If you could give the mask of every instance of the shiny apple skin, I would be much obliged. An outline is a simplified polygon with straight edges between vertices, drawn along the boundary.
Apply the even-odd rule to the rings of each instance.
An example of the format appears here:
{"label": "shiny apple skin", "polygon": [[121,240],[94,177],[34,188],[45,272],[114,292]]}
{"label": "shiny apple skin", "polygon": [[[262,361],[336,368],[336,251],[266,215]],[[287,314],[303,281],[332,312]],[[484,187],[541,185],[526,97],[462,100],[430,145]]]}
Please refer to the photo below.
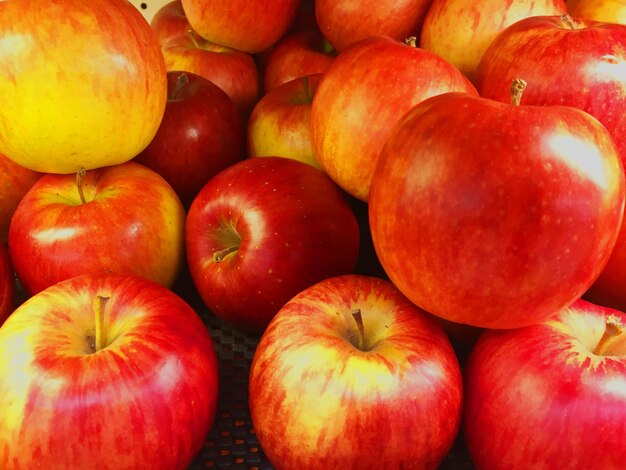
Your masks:
{"label": "shiny apple skin", "polygon": [[626,161],[626,26],[579,19],[564,19],[559,16],[538,16],[524,19],[507,28],[491,44],[485,53],[477,69],[476,86],[481,96],[510,103],[510,84],[514,78],[523,78],[528,85],[524,93],[523,103],[529,105],[564,105],[577,107],[596,117],[610,132],[622,156],[622,160]]}
{"label": "shiny apple skin", "polygon": [[16,279],[11,259],[5,243],[0,243],[0,326],[13,311],[15,306],[16,292]]}
{"label": "shiny apple skin", "polygon": [[337,53],[316,28],[291,33],[283,38],[268,52],[263,74],[264,78],[263,85],[265,93],[282,84],[303,76],[323,73],[328,69]]}
{"label": "shiny apple skin", "polygon": [[[187,262],[194,285],[210,311],[231,324],[256,333],[262,332],[271,319],[288,300],[303,289],[324,278],[352,272],[356,264],[359,248],[359,234],[358,223],[344,195],[323,172],[305,163],[282,157],[250,158],[231,166],[211,179],[197,196],[188,212],[186,227],[186,244]],[[216,252],[232,246],[239,248],[218,262],[214,259]]]}
{"label": "shiny apple skin", "polygon": [[488,0],[433,0],[423,22],[420,39],[421,47],[443,57],[473,81],[475,77],[475,73],[482,56],[489,45],[507,26],[527,17],[543,15],[558,15],[567,13],[567,7],[564,0],[518,0],[514,1]]}
{"label": "shiny apple skin", "polygon": [[174,37],[161,46],[167,71],[185,71],[195,73],[209,80],[221,88],[233,101],[239,110],[243,126],[247,120],[252,109],[258,100],[260,87],[257,67],[251,55],[246,53],[205,40],[194,32],[190,32],[186,35]]}
{"label": "shiny apple skin", "polygon": [[568,11],[573,17],[626,25],[626,3],[622,0],[566,0]]}
{"label": "shiny apple skin", "polygon": [[108,272],[138,275],[168,287],[173,285],[184,261],[184,235],[185,209],[171,186],[153,170],[132,161],[119,165],[88,171],[84,179],[85,204],[81,203],[74,175],[62,175],[48,174],[41,177],[23,198],[15,212],[9,230],[9,248],[15,269],[26,291],[32,295],[60,281],[82,274]]}
{"label": "shiny apple skin", "polygon": [[[168,182],[176,192],[184,206],[188,208],[196,195],[207,182],[220,171],[244,158],[244,134],[236,105],[224,91],[204,77],[189,72],[171,71],[168,74],[168,99],[163,119],[153,141],[133,160],[154,170]],[[178,84],[181,79],[183,84]]]}
{"label": "shiny apple skin", "polygon": [[[218,384],[217,361],[212,340],[206,328],[192,308],[171,291],[159,285],[137,277],[101,274],[78,277],[53,286],[27,300],[9,318],[0,329],[0,445],[0,467],[7,470],[42,468],[71,470],[95,468],[105,470],[186,469],[201,448],[215,417]],[[110,297],[104,309],[104,323],[109,340],[105,348],[93,353],[88,345],[95,330],[94,299],[101,295]]]}
{"label": "shiny apple skin", "polygon": [[454,67],[440,57],[420,48],[411,46],[384,36],[376,36],[359,41],[340,53],[324,74],[313,100],[311,112],[311,138],[315,157],[322,168],[344,191],[364,201],[368,199],[372,175],[380,152],[395,123],[416,104],[431,96],[451,91],[458,91],[477,94],[472,84]]}
{"label": "shiny apple skin", "polygon": [[[463,394],[460,368],[448,338],[434,319],[408,301],[390,282],[378,278],[359,275],[346,275],[327,279],[303,291],[287,303],[272,321],[261,338],[251,366],[249,389],[251,417],[261,446],[276,469],[418,469],[436,469],[450,448],[459,428]],[[355,346],[359,333],[352,311],[360,309],[364,327],[365,349]]]}
{"label": "shiny apple skin", "polygon": [[425,16],[433,0],[363,0],[356,2],[349,0],[315,0],[315,16],[320,30],[332,45],[339,51],[344,50],[352,44],[369,36],[387,36],[399,41],[403,41],[410,36],[419,36]]}
{"label": "shiny apple skin", "polygon": [[266,93],[255,106],[248,121],[246,136],[248,156],[253,157],[278,156],[295,159],[311,165],[319,169],[320,167],[314,155],[311,140],[310,117],[313,97],[319,85],[323,74],[314,74],[296,78],[280,85]]}
{"label": "shiny apple skin", "polygon": [[260,2],[245,0],[231,0],[227,2],[215,0],[182,0],[183,9],[193,29],[209,41],[248,53],[258,53],[271,47],[285,34],[293,22],[301,0],[276,0]]}
{"label": "shiny apple skin", "polygon": [[544,320],[580,297],[603,270],[615,243],[622,220],[624,205],[624,178],[622,164],[610,134],[595,118],[576,108],[561,106],[517,106],[459,93],[449,93],[430,98],[413,108],[394,129],[381,154],[373,181],[369,204],[370,224],[375,249],[389,278],[410,299],[425,310],[448,320],[484,328],[516,328]]}
{"label": "shiny apple skin", "polygon": [[186,17],[180,0],[174,0],[163,5],[155,14],[150,22],[150,26],[155,33],[161,46],[171,39],[188,34],[192,29]]}
{"label": "shiny apple skin", "polygon": [[603,334],[608,316],[612,314],[626,322],[626,314],[582,301],[578,301],[547,321],[515,330],[486,332],[479,340],[470,355],[465,371],[464,437],[476,468],[517,470],[536,469],[622,469],[626,456],[623,438],[626,433],[626,419],[622,418],[626,409],[626,343],[623,336],[611,355],[593,355],[593,349]]}

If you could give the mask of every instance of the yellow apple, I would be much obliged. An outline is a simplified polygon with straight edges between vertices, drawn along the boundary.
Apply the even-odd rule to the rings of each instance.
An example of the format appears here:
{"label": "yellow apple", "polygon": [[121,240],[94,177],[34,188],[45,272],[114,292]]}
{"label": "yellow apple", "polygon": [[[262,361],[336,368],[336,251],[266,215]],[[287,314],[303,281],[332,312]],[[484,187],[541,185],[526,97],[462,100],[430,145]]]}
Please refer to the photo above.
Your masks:
{"label": "yellow apple", "polygon": [[567,0],[567,4],[568,10],[571,16],[581,18],[605,22],[621,24],[626,24],[626,2],[623,0]]}

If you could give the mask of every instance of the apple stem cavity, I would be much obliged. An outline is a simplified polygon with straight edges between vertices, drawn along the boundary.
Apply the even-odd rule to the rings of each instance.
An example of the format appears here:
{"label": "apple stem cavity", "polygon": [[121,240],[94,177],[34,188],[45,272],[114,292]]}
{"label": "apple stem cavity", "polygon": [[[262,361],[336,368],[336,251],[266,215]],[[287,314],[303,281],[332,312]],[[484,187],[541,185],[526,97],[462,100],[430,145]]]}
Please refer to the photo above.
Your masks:
{"label": "apple stem cavity", "polygon": [[95,318],[95,341],[94,352],[100,351],[107,346],[107,338],[106,329],[104,323],[104,318],[105,308],[108,301],[109,297],[98,295],[94,300],[94,307],[93,307]]}
{"label": "apple stem cavity", "polygon": [[564,28],[573,30],[578,29],[576,23],[572,17],[568,14],[566,13],[561,15],[559,19],[561,23]]}
{"label": "apple stem cavity", "polygon": [[214,252],[214,261],[217,263],[221,262],[226,256],[238,250],[240,246],[234,245]]}
{"label": "apple stem cavity", "polygon": [[605,330],[602,336],[593,350],[593,354],[602,356],[609,355],[608,353],[613,342],[613,340],[621,335],[623,331],[623,325],[619,318],[616,315],[612,314],[608,316],[606,321]]}
{"label": "apple stem cavity", "polygon": [[522,95],[527,86],[527,82],[520,78],[515,78],[512,83],[510,90],[511,96],[511,103],[515,106],[519,106],[521,102]]}
{"label": "apple stem cavity", "polygon": [[85,204],[87,202],[84,193],[83,185],[84,179],[86,172],[85,168],[80,168],[76,174],[76,183],[79,196],[81,203],[81,204]]}
{"label": "apple stem cavity", "polygon": [[176,100],[180,94],[182,90],[186,87],[189,82],[189,77],[187,73],[181,73],[178,77],[175,85],[170,97],[171,100]]}
{"label": "apple stem cavity", "polygon": [[359,349],[363,351],[366,349],[364,344],[365,340],[365,330],[361,310],[359,309],[354,309],[351,313],[354,320],[357,326],[358,332],[358,339],[357,344],[352,343]]}
{"label": "apple stem cavity", "polygon": [[405,44],[411,47],[417,47],[417,40],[416,36],[410,36],[405,39]]}

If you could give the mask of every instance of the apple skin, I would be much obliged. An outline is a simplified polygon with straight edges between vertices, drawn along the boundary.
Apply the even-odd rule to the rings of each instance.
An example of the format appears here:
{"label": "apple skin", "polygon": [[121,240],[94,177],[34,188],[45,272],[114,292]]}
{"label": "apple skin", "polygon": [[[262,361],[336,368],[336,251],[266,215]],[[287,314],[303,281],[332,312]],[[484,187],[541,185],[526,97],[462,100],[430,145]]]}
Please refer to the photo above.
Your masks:
{"label": "apple skin", "polygon": [[190,24],[199,35],[212,42],[252,54],[266,50],[277,42],[288,30],[297,13],[300,0],[273,0],[269,2],[259,2],[244,0],[232,0],[225,2],[214,0],[182,0],[182,6]]}
{"label": "apple skin", "polygon": [[28,191],[43,174],[29,169],[17,164],[0,153],[0,241],[7,243],[10,221],[20,201]]}
{"label": "apple skin", "polygon": [[342,51],[359,40],[372,36],[387,36],[399,41],[403,41],[411,36],[419,37],[423,21],[432,1],[428,0],[363,0],[356,2],[349,0],[315,0],[315,16],[321,32],[338,51]]}
{"label": "apple skin", "polygon": [[290,34],[281,39],[268,53],[264,67],[264,93],[282,84],[303,76],[324,73],[328,68],[336,56],[336,52],[320,32],[314,29],[309,29]]}
{"label": "apple skin", "polygon": [[155,170],[173,187],[186,209],[190,206],[193,199],[208,180],[227,167],[244,158],[244,134],[237,108],[231,98],[220,88],[205,78],[191,72],[171,71],[168,75],[168,99],[163,119],[153,141],[133,160]]}
{"label": "apple skin", "polygon": [[319,169],[319,165],[314,156],[311,142],[310,119],[312,100],[323,74],[315,74],[308,76],[300,77],[285,83],[267,92],[255,106],[248,121],[247,132],[248,157],[279,156],[298,160],[311,165]]}
{"label": "apple skin", "polygon": [[[186,469],[201,448],[215,417],[218,384],[217,359],[212,340],[205,326],[191,307],[171,291],[150,281],[132,276],[99,274],[82,276],[59,283],[32,297],[15,310],[0,329],[0,349],[3,359],[0,366],[0,467],[9,470],[40,468],[121,470],[140,469]],[[92,348],[95,329],[94,303],[99,296],[109,297],[104,309],[103,324],[108,340],[97,352]]]}
{"label": "apple skin", "polygon": [[32,295],[55,283],[81,274],[109,272],[141,276],[168,287],[173,285],[184,261],[184,237],[185,209],[171,186],[153,170],[134,162],[127,162],[123,164],[89,171],[84,177],[83,188],[86,202],[81,204],[75,175],[48,174],[41,177],[23,198],[17,208],[10,225],[8,243],[15,270],[26,291]]}
{"label": "apple skin", "polygon": [[503,469],[509,470],[539,468],[581,469],[585,468],[622,469],[626,454],[622,439],[626,432],[626,420],[622,418],[626,405],[626,344],[623,333],[605,354],[593,354],[594,349],[604,332],[607,319],[612,314],[626,323],[625,313],[604,308],[580,300],[560,311],[548,321],[509,331],[490,331],[483,334],[470,354],[465,371],[465,400],[463,424],[465,440],[476,468]]}
{"label": "apple skin", "polygon": [[186,17],[180,0],[173,0],[159,8],[150,22],[150,26],[156,35],[160,45],[162,45],[179,36],[184,36],[193,30]]}
{"label": "apple skin", "polygon": [[14,309],[16,294],[16,282],[15,275],[10,256],[6,246],[4,243],[0,243],[0,327]]}
{"label": "apple skin", "polygon": [[185,71],[197,74],[209,80],[218,86],[233,100],[239,111],[244,126],[252,109],[258,100],[260,87],[257,67],[251,55],[231,48],[207,41],[192,31],[187,34],[171,39],[162,46],[162,51],[166,66],[168,71]]}
{"label": "apple skin", "polygon": [[340,53],[324,74],[313,100],[311,112],[311,134],[314,156],[326,173],[346,192],[364,201],[368,199],[371,180],[380,152],[395,123],[414,105],[431,96],[451,91],[459,91],[477,94],[472,84],[457,70],[442,58],[420,48],[411,46],[383,36],[376,36],[359,41]]}
{"label": "apple skin", "polygon": [[626,25],[626,3],[622,0],[566,0],[568,10],[571,16],[581,19],[586,19],[619,24]]}
{"label": "apple skin", "polygon": [[518,106],[460,93],[448,93],[425,100],[406,114],[394,129],[383,149],[373,180],[369,204],[370,226],[375,249],[389,278],[406,296],[423,309],[451,321],[483,328],[515,328],[542,321],[583,295],[604,267],[615,244],[622,219],[624,204],[624,174],[618,152],[607,129],[590,115],[576,108],[563,106]]}
{"label": "apple skin", "polygon": [[[249,158],[231,166],[211,179],[196,197],[188,212],[186,226],[186,243],[187,263],[193,282],[203,301],[215,315],[235,326],[256,333],[262,332],[276,312],[292,297],[305,288],[327,277],[353,272],[357,260],[359,248],[359,233],[357,221],[344,195],[323,172],[299,161],[280,157]],[[218,261],[217,253],[228,249],[235,250]]]}
{"label": "apple skin", "polygon": [[0,55],[0,94],[3,103],[0,109],[0,152],[20,165],[35,171],[50,173],[73,173],[81,168],[90,169],[129,161],[148,145],[156,132],[164,112],[167,90],[165,64],[155,35],[140,12],[129,2],[118,0],[91,2],[80,0],[63,0],[42,3],[36,0],[0,2],[0,41],[7,52]]}
{"label": "apple skin", "polygon": [[499,0],[481,0],[470,2],[463,0],[433,0],[424,20],[420,40],[420,46],[439,55],[451,63],[473,81],[476,69],[484,52],[497,35],[508,26],[526,17],[545,15],[558,15],[568,13],[564,0],[519,0],[512,2],[503,2]]}
{"label": "apple skin", "polygon": [[509,85],[514,78],[523,78],[528,84],[524,94],[524,103],[530,105],[564,105],[577,107],[596,117],[610,132],[625,162],[626,155],[626,26],[572,18],[568,16],[538,16],[523,19],[502,31],[485,52],[478,67],[476,75],[476,86],[481,96],[505,102],[510,102]]}
{"label": "apple skin", "polygon": [[[276,469],[353,469],[437,468],[450,448],[457,434],[460,422],[463,388],[459,364],[447,337],[434,319],[408,301],[389,281],[361,275],[347,275],[326,279],[296,295],[276,315],[261,338],[251,365],[249,388],[249,404],[254,429],[264,452]],[[358,345],[359,330],[351,313],[360,310],[364,327],[364,346]]]}

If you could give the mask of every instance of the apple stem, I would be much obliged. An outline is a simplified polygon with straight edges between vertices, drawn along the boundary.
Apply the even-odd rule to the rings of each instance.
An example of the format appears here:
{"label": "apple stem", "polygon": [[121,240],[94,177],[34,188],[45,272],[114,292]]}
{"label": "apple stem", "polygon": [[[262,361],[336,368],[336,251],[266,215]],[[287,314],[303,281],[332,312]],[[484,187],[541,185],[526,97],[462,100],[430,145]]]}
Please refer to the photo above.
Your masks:
{"label": "apple stem", "polygon": [[84,194],[83,183],[86,172],[85,168],[80,168],[77,173],[76,176],[76,182],[77,188],[81,203],[84,204],[87,202]]}
{"label": "apple stem", "polygon": [[240,246],[234,245],[214,252],[214,261],[217,263],[221,262],[227,255],[238,250]]}
{"label": "apple stem", "polygon": [[411,47],[417,47],[417,40],[416,36],[410,36],[405,39],[405,44],[409,45]]}
{"label": "apple stem", "polygon": [[593,354],[598,355],[605,355],[611,344],[613,339],[621,335],[623,330],[623,326],[619,318],[616,315],[612,314],[607,318],[604,332],[593,351]]}
{"label": "apple stem", "polygon": [[351,313],[354,320],[356,322],[359,334],[358,342],[357,346],[360,350],[364,350],[364,344],[365,332],[364,325],[362,317],[361,309],[354,309]]}
{"label": "apple stem", "polygon": [[189,82],[189,78],[188,74],[183,72],[177,78],[177,80],[173,90],[171,94],[170,99],[174,100],[178,98],[178,96],[184,88]]}
{"label": "apple stem", "polygon": [[560,20],[562,24],[565,28],[568,28],[573,30],[577,29],[577,25],[573,19],[569,14],[565,13],[560,16]]}
{"label": "apple stem", "polygon": [[511,101],[513,105],[518,106],[520,105],[522,96],[527,84],[524,80],[519,78],[515,78],[512,83],[510,90],[511,96]]}
{"label": "apple stem", "polygon": [[106,330],[104,322],[104,314],[106,305],[110,297],[99,295],[94,299],[93,308],[95,319],[95,352],[99,351],[106,347],[107,343],[107,339]]}

